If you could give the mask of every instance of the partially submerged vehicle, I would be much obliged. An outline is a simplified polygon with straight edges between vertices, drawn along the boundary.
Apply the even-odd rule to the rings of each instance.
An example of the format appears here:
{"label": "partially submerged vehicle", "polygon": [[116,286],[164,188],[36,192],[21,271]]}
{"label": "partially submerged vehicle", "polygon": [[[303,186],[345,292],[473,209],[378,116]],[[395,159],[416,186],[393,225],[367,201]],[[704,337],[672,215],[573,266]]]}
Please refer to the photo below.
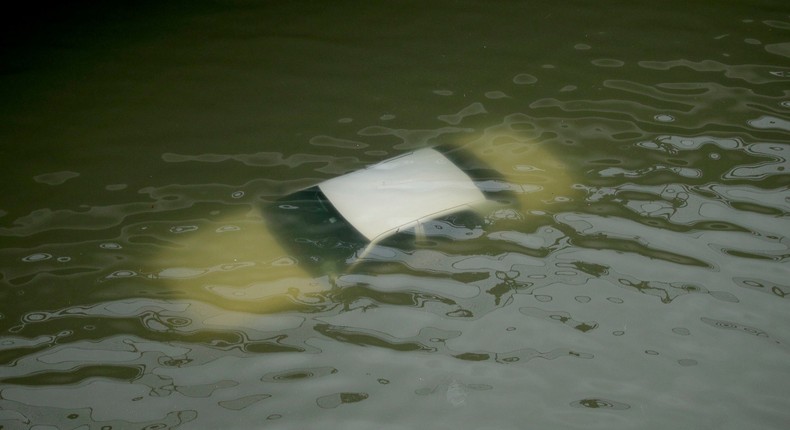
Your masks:
{"label": "partially submerged vehicle", "polygon": [[168,286],[194,295],[228,299],[245,308],[257,299],[266,301],[258,311],[272,311],[290,306],[288,297],[324,290],[334,283],[332,279],[361,269],[369,271],[381,266],[380,256],[366,263],[370,254],[388,247],[406,255],[426,244],[441,252],[460,243],[468,243],[471,247],[459,252],[473,252],[485,236],[487,227],[503,213],[515,214],[516,222],[528,213],[540,213],[542,208],[569,193],[572,187],[564,165],[549,155],[541,145],[528,143],[508,136],[484,136],[470,143],[418,149],[291,193],[245,213],[214,220],[194,231],[171,238],[174,243],[155,264],[162,265],[148,277],[167,280]]}

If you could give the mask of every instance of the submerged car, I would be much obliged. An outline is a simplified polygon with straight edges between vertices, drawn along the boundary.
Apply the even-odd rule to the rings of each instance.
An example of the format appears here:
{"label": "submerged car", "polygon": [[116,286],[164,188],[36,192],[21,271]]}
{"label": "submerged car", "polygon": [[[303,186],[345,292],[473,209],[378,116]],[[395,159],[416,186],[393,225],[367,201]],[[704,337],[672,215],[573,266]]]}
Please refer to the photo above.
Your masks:
{"label": "submerged car", "polygon": [[[419,256],[411,251],[428,247],[445,254],[471,254],[480,252],[491,228],[522,229],[519,225],[529,214],[545,215],[547,206],[563,199],[573,187],[564,164],[549,154],[547,145],[530,143],[513,134],[484,135],[472,141],[415,150],[266,202],[219,208],[215,215],[177,233],[167,233],[162,251],[145,270],[147,277],[164,281],[172,293],[200,297],[228,308],[255,306],[256,311],[275,311],[293,306],[293,297],[326,290],[333,284],[336,277],[361,271],[384,273]],[[517,224],[492,227],[499,222]]]}

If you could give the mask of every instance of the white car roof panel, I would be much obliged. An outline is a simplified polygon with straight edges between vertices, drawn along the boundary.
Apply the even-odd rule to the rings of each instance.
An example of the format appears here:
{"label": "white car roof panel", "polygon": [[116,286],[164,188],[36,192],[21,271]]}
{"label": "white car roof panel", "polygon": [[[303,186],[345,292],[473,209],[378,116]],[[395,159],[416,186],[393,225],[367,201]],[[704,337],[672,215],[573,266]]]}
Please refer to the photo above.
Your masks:
{"label": "white car roof panel", "polygon": [[373,241],[383,235],[394,233],[400,229],[412,225],[421,220],[426,220],[485,202],[485,197],[469,176],[440,152],[429,148],[425,148],[397,157],[355,172],[331,179],[319,184],[320,189],[343,217],[369,240]]}

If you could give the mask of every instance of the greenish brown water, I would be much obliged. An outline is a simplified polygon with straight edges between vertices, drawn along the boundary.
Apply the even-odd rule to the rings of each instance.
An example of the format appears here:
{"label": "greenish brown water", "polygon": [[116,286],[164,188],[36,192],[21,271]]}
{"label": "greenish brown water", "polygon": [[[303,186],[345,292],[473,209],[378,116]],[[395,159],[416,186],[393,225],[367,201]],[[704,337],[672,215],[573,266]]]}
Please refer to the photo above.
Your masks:
{"label": "greenish brown water", "polygon": [[[717,428],[784,428],[790,419],[790,304],[790,191],[790,8],[782,2],[438,2],[352,3],[219,1],[73,13],[22,33],[27,39],[3,51],[0,97],[0,428],[385,428]],[[524,193],[525,207],[488,213],[479,227],[431,223],[416,247],[379,246],[346,272],[271,278],[288,260],[268,260],[261,207],[283,195],[416,148],[482,141],[499,151],[497,168],[520,190],[539,182],[549,193]]]}

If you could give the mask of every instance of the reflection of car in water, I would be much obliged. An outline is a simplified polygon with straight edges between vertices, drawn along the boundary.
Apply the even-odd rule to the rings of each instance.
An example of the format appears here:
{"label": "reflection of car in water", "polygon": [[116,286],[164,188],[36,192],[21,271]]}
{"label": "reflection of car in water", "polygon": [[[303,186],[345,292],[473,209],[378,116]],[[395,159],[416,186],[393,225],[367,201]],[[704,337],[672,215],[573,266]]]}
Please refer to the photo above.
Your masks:
{"label": "reflection of car in water", "polygon": [[480,185],[500,177],[498,173],[484,167],[481,162],[460,151],[441,148],[425,148],[390,159],[361,170],[328,180],[280,199],[263,209],[268,227],[286,250],[298,259],[304,268],[315,274],[342,273],[346,263],[365,255],[367,249],[380,243],[398,246],[413,246],[414,239],[422,235],[424,223],[432,220],[469,228],[479,227],[482,222],[480,210],[504,198],[507,190],[482,190]]}

